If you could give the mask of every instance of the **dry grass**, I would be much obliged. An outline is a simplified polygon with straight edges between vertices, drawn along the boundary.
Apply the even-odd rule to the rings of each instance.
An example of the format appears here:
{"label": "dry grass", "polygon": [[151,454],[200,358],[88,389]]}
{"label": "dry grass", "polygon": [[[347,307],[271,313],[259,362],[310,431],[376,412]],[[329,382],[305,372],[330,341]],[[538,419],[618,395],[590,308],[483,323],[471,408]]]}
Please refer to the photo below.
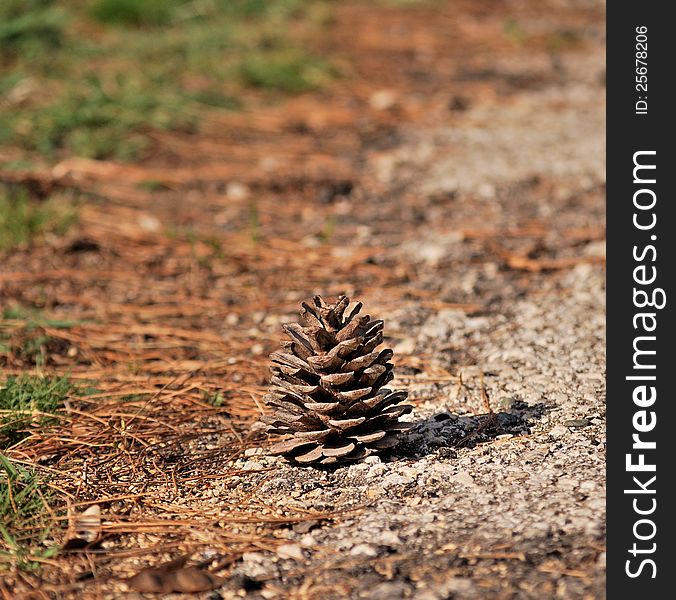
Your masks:
{"label": "dry grass", "polygon": [[[31,249],[33,269],[8,269],[0,275],[1,295],[25,305],[35,305],[38,289],[51,291],[49,306],[39,318],[15,310],[4,322],[5,349],[0,355],[5,376],[23,373],[65,375],[87,393],[69,395],[54,411],[50,427],[32,427],[5,452],[13,464],[32,468],[57,499],[55,511],[60,522],[45,543],[55,549],[64,542],[68,511],[76,513],[95,503],[103,507],[103,536],[95,548],[41,560],[41,571],[13,570],[15,578],[30,586],[39,579],[44,592],[63,593],[91,585],[75,582],[87,572],[104,586],[132,574],[143,561],[180,554],[197,555],[206,548],[223,570],[245,551],[274,547],[281,542],[272,534],[278,526],[308,519],[339,518],[334,514],[308,514],[283,505],[265,506],[246,496],[229,505],[210,505],[200,494],[209,489],[227,488],[229,479],[244,474],[230,465],[248,449],[267,443],[256,427],[266,387],[266,355],[277,345],[279,317],[290,312],[298,299],[323,282],[360,281],[364,292],[389,289],[391,304],[397,276],[364,260],[378,250],[357,251],[337,267],[330,259],[337,248],[328,246],[308,250],[304,243],[265,236],[255,242],[246,231],[220,237],[222,251],[202,241],[200,233],[189,236],[145,231],[137,225],[145,210],[90,202],[82,211],[80,226],[68,237]],[[25,352],[31,322],[39,331],[41,343],[39,354]],[[86,238],[86,251],[70,251]],[[10,260],[26,264],[24,255],[14,254]],[[287,288],[287,298],[273,291]]]}

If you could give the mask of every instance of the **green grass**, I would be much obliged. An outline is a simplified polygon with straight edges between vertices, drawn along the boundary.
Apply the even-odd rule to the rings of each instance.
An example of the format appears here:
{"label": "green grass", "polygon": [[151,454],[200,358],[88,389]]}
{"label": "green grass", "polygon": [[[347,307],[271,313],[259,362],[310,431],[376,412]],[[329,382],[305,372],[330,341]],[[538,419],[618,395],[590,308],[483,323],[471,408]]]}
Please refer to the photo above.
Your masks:
{"label": "green grass", "polygon": [[68,329],[81,323],[79,321],[69,320],[53,319],[46,317],[40,310],[34,309],[29,309],[19,306],[11,306],[2,310],[1,316],[3,320],[19,320],[24,322],[24,326],[29,330],[39,327],[45,326],[56,329]]}
{"label": "green grass", "polygon": [[7,161],[2,164],[2,168],[6,170],[10,170],[29,171],[27,172],[35,171],[39,169],[39,165],[29,160],[24,158],[20,159]]}
{"label": "green grass", "polygon": [[317,238],[321,243],[326,244],[330,243],[333,236],[336,230],[337,222],[335,216],[331,215],[326,219],[323,225],[322,229],[317,233]]}
{"label": "green grass", "polygon": [[54,422],[55,418],[49,415],[54,415],[66,399],[78,391],[67,378],[44,378],[25,374],[18,377],[10,375],[5,382],[0,384],[0,451],[5,450],[21,441],[30,434],[31,428],[42,427]]}
{"label": "green grass", "polygon": [[189,98],[194,101],[207,106],[232,110],[237,110],[242,108],[242,104],[239,99],[232,95],[225,94],[221,91],[217,89],[205,89],[185,95]]}
{"label": "green grass", "polygon": [[67,23],[67,15],[64,11],[54,7],[49,0],[4,0],[0,8],[0,47],[4,52],[16,55],[21,54],[33,58],[41,51],[57,49],[63,45]]}
{"label": "green grass", "polygon": [[36,151],[47,156],[55,156],[60,149],[74,155],[98,159],[110,157],[122,160],[131,160],[147,149],[148,139],[143,130],[164,129],[188,132],[195,131],[196,117],[181,108],[181,99],[174,95],[165,95],[161,89],[154,91],[151,84],[143,75],[133,76],[118,74],[114,79],[104,80],[95,73],[86,73],[76,88],[70,89],[61,96],[59,103],[36,107],[30,113],[30,118],[14,120],[13,142],[30,151]]}
{"label": "green grass", "polygon": [[68,198],[55,196],[44,200],[30,199],[27,191],[22,188],[0,187],[0,252],[9,250],[32,243],[36,239],[48,234],[63,235],[77,220],[77,212],[75,206]]}
{"label": "green grass", "polygon": [[0,453],[0,570],[14,564],[23,570],[36,570],[40,564],[39,560],[50,558],[58,552],[58,545],[45,546],[45,544],[56,524],[50,504],[53,498],[53,494],[46,484],[34,471],[11,461]]}
{"label": "green grass", "polygon": [[207,403],[216,407],[221,407],[225,404],[226,400],[225,396],[220,392],[203,392],[202,396],[202,400]]}
{"label": "green grass", "polygon": [[151,180],[143,180],[136,184],[136,188],[143,191],[154,192],[164,191],[170,189],[170,186],[159,180]]}
{"label": "green grass", "polygon": [[163,0],[144,0],[140,2],[136,0],[96,0],[91,9],[92,16],[103,23],[137,26],[155,26],[166,25],[170,23],[176,9],[182,2]]}
{"label": "green grass", "polygon": [[210,111],[237,110],[242,107],[241,92],[246,87],[264,88],[279,93],[297,93],[323,86],[336,73],[327,61],[311,54],[300,38],[325,28],[329,0],[97,0],[89,4],[77,0],[6,0],[0,3],[0,145],[19,147],[29,155],[35,152],[51,160],[70,155],[101,159],[135,160],[152,150],[152,131],[166,130],[190,133],[197,130],[201,117]]}
{"label": "green grass", "polygon": [[32,366],[43,367],[47,362],[49,352],[63,348],[63,342],[46,334],[45,328],[58,329],[68,329],[81,323],[77,321],[48,318],[38,310],[30,310],[20,307],[7,307],[0,314],[0,364],[11,356],[13,360],[18,359]]}
{"label": "green grass", "polygon": [[0,322],[0,358],[4,355],[11,355],[38,367],[44,366],[47,361],[47,349],[52,339],[44,333],[42,329],[34,327],[24,327],[20,329],[18,337],[20,341],[15,337],[5,331],[5,323]]}
{"label": "green grass", "polygon": [[[579,45],[581,41],[581,37],[578,31],[571,29],[559,29],[545,35],[543,42],[548,51],[555,53]],[[503,27],[504,33],[507,39],[514,44],[522,46],[531,43],[538,43],[538,37],[528,33],[524,28],[521,23],[514,19],[510,19],[505,22]]]}
{"label": "green grass", "polygon": [[324,61],[294,51],[285,53],[273,52],[255,54],[247,58],[241,63],[240,70],[242,79],[247,86],[263,88],[281,92],[298,93],[319,88],[326,83],[333,73],[328,64]]}
{"label": "green grass", "polygon": [[262,230],[259,211],[257,203],[255,201],[251,201],[249,205],[249,220],[248,227],[249,235],[253,243],[256,244],[260,242],[262,237]]}
{"label": "green grass", "polygon": [[518,21],[514,19],[510,19],[505,22],[503,28],[505,37],[513,43],[517,45],[523,45],[527,41],[529,36]]}

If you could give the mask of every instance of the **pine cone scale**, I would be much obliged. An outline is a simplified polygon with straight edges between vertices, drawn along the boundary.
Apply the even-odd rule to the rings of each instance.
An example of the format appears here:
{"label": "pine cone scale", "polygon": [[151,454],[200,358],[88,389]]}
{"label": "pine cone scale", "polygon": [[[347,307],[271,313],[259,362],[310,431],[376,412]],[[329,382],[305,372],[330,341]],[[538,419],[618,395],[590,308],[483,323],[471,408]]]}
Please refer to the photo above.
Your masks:
{"label": "pine cone scale", "polygon": [[348,385],[354,382],[354,371],[350,371],[345,373],[338,373],[324,374],[320,376],[320,381],[329,385],[336,386],[344,385]]}
{"label": "pine cone scale", "polygon": [[356,444],[352,441],[351,443],[341,446],[333,448],[324,446],[322,449],[322,455],[325,457],[335,457],[344,456],[349,454],[356,448]]}
{"label": "pine cone scale", "polygon": [[323,451],[321,447],[317,446],[308,452],[299,454],[294,456],[295,460],[301,463],[310,463],[315,462],[321,459],[323,454]]}

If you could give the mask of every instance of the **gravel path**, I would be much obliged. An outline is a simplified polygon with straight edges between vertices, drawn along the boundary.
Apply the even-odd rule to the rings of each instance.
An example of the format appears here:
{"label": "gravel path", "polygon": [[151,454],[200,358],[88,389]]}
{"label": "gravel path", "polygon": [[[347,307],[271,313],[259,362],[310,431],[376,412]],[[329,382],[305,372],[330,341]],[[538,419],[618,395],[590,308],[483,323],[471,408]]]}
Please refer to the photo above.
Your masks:
{"label": "gravel path", "polygon": [[[440,600],[447,598],[602,598],[604,593],[605,519],[604,298],[603,241],[575,233],[593,227],[603,230],[604,191],[602,54],[572,57],[564,66],[566,86],[553,83],[540,90],[516,94],[508,103],[482,105],[453,126],[404,132],[397,147],[371,154],[366,168],[386,193],[372,200],[386,216],[380,225],[371,225],[370,234],[391,243],[379,261],[394,268],[408,263],[440,306],[385,308],[383,315],[416,411],[408,418],[417,424],[403,445],[392,456],[334,470],[297,469],[261,455],[247,456],[245,468],[274,467],[273,476],[260,475],[258,497],[312,510],[350,510],[335,521],[280,532],[288,541],[277,554],[247,553],[236,572],[253,587],[248,597],[277,598],[293,589],[300,597]],[[519,235],[476,239],[468,231],[489,226],[505,232],[515,228],[546,227],[537,244]],[[495,243],[505,252],[532,259],[527,269],[508,269],[496,256]],[[486,428],[480,383],[482,374],[496,419]],[[443,305],[473,301],[486,308],[473,312]],[[573,258],[568,268],[547,270],[545,261]],[[430,382],[430,373],[462,375],[462,383],[449,377]],[[427,214],[416,227],[410,216],[416,208]],[[406,233],[397,233],[396,224],[408,218]]]}

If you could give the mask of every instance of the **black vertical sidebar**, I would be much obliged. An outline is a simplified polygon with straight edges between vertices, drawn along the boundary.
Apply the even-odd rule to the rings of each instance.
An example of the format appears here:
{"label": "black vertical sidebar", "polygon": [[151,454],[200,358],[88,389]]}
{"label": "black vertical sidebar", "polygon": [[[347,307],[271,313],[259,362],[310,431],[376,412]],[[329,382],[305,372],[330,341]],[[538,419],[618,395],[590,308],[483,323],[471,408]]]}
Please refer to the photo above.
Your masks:
{"label": "black vertical sidebar", "polygon": [[676,586],[671,582],[676,574],[676,532],[674,527],[676,508],[676,362],[674,314],[676,303],[676,221],[671,216],[676,197],[673,180],[676,176],[676,157],[669,139],[674,127],[672,116],[675,106],[670,94],[674,71],[676,29],[668,15],[668,3],[648,0],[641,2],[609,2],[607,6],[607,225],[608,229],[607,292],[607,436],[608,450],[607,599],[636,598],[676,598]]}

